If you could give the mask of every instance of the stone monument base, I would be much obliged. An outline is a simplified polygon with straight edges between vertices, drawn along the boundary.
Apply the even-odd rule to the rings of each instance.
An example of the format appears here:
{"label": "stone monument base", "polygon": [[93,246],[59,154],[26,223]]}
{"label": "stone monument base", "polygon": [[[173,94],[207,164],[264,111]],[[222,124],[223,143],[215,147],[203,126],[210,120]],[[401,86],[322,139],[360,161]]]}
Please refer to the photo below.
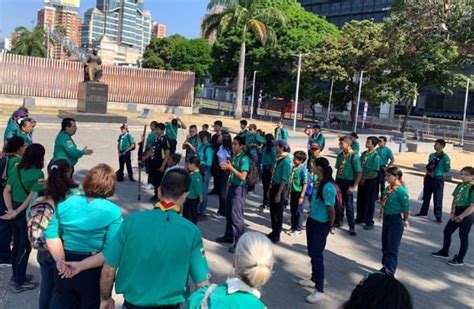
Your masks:
{"label": "stone monument base", "polygon": [[59,110],[57,115],[61,118],[72,118],[79,122],[105,123],[127,123],[127,118],[128,117],[114,114],[103,114],[93,113],[81,112],[74,110]]}

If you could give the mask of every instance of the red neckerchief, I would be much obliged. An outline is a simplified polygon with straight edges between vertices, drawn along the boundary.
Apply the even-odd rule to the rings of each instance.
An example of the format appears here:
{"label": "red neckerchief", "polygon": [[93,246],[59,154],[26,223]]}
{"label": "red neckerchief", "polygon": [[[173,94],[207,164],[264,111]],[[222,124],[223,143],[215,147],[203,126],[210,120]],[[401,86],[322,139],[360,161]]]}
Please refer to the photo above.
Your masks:
{"label": "red neckerchief", "polygon": [[168,211],[172,210],[177,212],[178,214],[180,211],[180,206],[172,202],[159,201],[155,206],[155,209],[160,209],[163,211]]}

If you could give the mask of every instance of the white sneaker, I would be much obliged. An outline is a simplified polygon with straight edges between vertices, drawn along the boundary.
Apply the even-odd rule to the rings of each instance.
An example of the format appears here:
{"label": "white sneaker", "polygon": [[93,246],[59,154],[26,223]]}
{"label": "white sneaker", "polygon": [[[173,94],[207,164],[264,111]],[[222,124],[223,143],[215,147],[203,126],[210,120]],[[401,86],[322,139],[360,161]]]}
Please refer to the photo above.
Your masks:
{"label": "white sneaker", "polygon": [[306,287],[315,288],[315,283],[313,281],[304,279],[302,279],[298,281],[298,284],[303,287]]}
{"label": "white sneaker", "polygon": [[318,292],[320,291],[315,290],[315,291],[306,297],[306,301],[313,304],[316,303],[323,301],[326,297],[324,293]]}
{"label": "white sneaker", "polygon": [[150,190],[154,188],[152,184],[144,184],[146,185],[142,185],[142,188],[146,190]]}

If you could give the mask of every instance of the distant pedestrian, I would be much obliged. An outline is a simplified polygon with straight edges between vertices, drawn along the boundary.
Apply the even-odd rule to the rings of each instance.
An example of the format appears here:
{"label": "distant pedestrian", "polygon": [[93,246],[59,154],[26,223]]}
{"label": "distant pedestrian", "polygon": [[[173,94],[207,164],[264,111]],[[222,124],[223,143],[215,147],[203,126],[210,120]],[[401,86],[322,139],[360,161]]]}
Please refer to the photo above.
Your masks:
{"label": "distant pedestrian", "polygon": [[466,166],[461,171],[461,178],[463,182],[457,185],[453,193],[453,199],[450,219],[446,225],[443,232],[444,236],[443,247],[441,250],[432,253],[433,256],[446,259],[449,259],[449,252],[452,234],[459,228],[460,248],[458,253],[447,263],[453,266],[462,266],[464,263],[464,258],[468,250],[469,235],[474,219],[474,185],[473,181],[474,173],[474,168],[470,166]]}
{"label": "distant pedestrian", "polygon": [[7,125],[4,132],[4,144],[5,144],[7,140],[8,140],[14,136],[16,136],[18,131],[20,130],[19,125],[19,121],[24,118],[28,117],[28,114],[24,111],[19,109],[13,113],[11,118],[8,119]]}
{"label": "distant pedestrian", "polygon": [[[257,166],[258,162],[258,147],[257,143],[258,141],[257,126],[254,124],[250,124],[247,129],[246,140],[246,153],[249,157],[251,159],[252,165]],[[255,188],[255,185],[248,185],[247,188],[248,192],[253,192]]]}
{"label": "distant pedestrian", "polygon": [[177,141],[179,129],[186,129],[187,127],[179,117],[175,117],[171,114],[171,122],[166,122],[165,125],[165,133],[170,145],[170,154],[174,154],[176,151],[177,145]]}
{"label": "distant pedestrian", "polygon": [[118,145],[117,147],[119,159],[119,169],[117,173],[117,181],[123,181],[124,177],[124,165],[126,165],[127,170],[130,181],[134,182],[135,180],[133,176],[133,172],[131,160],[131,155],[132,151],[136,148],[136,144],[134,138],[129,132],[127,124],[123,124],[120,128],[121,132],[118,139]]}
{"label": "distant pedestrian", "polygon": [[213,216],[218,219],[225,218],[226,216],[226,208],[227,210],[226,202],[228,187],[229,178],[230,176],[229,171],[220,168],[220,164],[227,164],[230,160],[232,156],[232,140],[231,136],[227,131],[223,131],[218,139],[218,143],[221,143],[217,152],[217,164],[219,165],[218,180],[219,184],[217,187],[219,190],[218,194],[219,198],[219,207],[217,213]]}
{"label": "distant pedestrian", "polygon": [[208,132],[209,128],[209,125],[207,124],[203,124],[201,129],[203,130],[201,131],[205,131]]}
{"label": "distant pedestrian", "polygon": [[274,138],[272,134],[265,134],[265,143],[262,150],[262,166],[263,170],[262,173],[263,197],[263,203],[259,206],[259,211],[263,212],[270,204],[269,201],[270,188],[272,179],[273,172],[273,168],[275,165],[278,155],[276,151]]}
{"label": "distant pedestrian", "polygon": [[315,143],[319,145],[321,150],[322,151],[323,151],[325,147],[325,138],[321,131],[321,129],[320,125],[315,125],[311,128],[310,126],[306,128],[305,133],[308,137],[307,148],[310,149],[311,145]]}
{"label": "distant pedestrian", "polygon": [[199,220],[207,220],[207,214],[206,214],[208,202],[208,196],[209,184],[212,176],[211,171],[212,164],[214,157],[214,152],[212,147],[210,144],[211,134],[206,131],[202,131],[198,133],[199,139],[199,143],[197,151],[200,161],[200,165],[202,169],[204,174],[204,178],[201,184],[203,186],[202,193],[202,200],[199,206],[198,212],[199,216]]}
{"label": "distant pedestrian", "polygon": [[379,171],[378,180],[377,195],[376,193],[377,198],[381,200],[383,196],[383,192],[385,188],[386,169],[391,166],[395,163],[395,159],[392,151],[387,145],[387,138],[384,136],[379,136],[379,140],[378,147],[376,149],[380,157],[380,167]]}
{"label": "distant pedestrian", "polygon": [[[149,126],[150,130],[150,132],[147,137],[146,139],[144,151],[145,154],[152,148],[153,144],[156,139],[156,127],[159,123],[156,121],[152,121]],[[148,174],[147,183],[142,186],[143,189],[149,189],[147,190],[153,189],[153,185],[151,183],[151,179],[149,171],[150,165],[150,158],[146,159],[143,159],[145,163],[145,166],[147,174]]]}
{"label": "distant pedestrian", "polygon": [[276,140],[280,140],[280,139],[284,140],[288,140],[289,134],[288,135],[288,130],[285,128],[282,120],[279,120],[277,126],[274,131],[274,135]]}
{"label": "distant pedestrian", "polygon": [[306,190],[308,183],[313,180],[308,178],[308,173],[304,164],[307,158],[306,152],[301,151],[296,151],[293,156],[293,166],[289,180],[289,194],[291,217],[291,225],[290,230],[286,233],[290,236],[300,235],[303,227],[304,211],[304,203]]}
{"label": "distant pedestrian", "polygon": [[351,147],[354,152],[359,153],[360,149],[360,146],[358,140],[359,136],[358,135],[356,132],[352,132],[350,135],[350,136],[352,140]]}
{"label": "distant pedestrian", "polygon": [[248,133],[248,127],[247,129],[248,124],[247,120],[243,119],[240,122],[240,132],[237,134],[243,136],[246,138],[246,137]]}
{"label": "distant pedestrian", "polygon": [[223,125],[222,121],[218,120],[214,122],[213,128],[215,133],[216,134],[212,135],[210,143],[213,148],[214,152],[214,156],[212,168],[211,167],[212,175],[214,180],[213,185],[213,189],[208,194],[219,194],[220,190],[219,186],[220,186],[219,178],[221,169],[219,165],[219,161],[217,157],[217,153],[221,145],[220,138],[222,134],[223,129]]}
{"label": "distant pedestrian", "polygon": [[193,157],[186,163],[187,169],[190,174],[190,182],[189,191],[183,206],[183,217],[187,219],[193,223],[197,225],[199,212],[199,207],[203,200],[203,177],[201,173],[200,161],[198,157]]}
{"label": "distant pedestrian", "polygon": [[197,151],[199,143],[198,133],[197,130],[197,126],[192,124],[189,128],[189,133],[183,145],[183,149],[186,150],[185,158],[186,162],[192,157],[198,155]]}
{"label": "distant pedestrian", "polygon": [[33,119],[29,118],[25,118],[19,122],[19,130],[15,132],[15,136],[18,136],[24,139],[24,140],[27,145],[31,145],[33,142],[31,134],[32,128],[33,130]]}
{"label": "distant pedestrian", "polygon": [[310,146],[308,153],[307,168],[309,171],[313,170],[313,164],[315,159],[322,157],[321,151],[321,147],[315,142],[313,142]]}

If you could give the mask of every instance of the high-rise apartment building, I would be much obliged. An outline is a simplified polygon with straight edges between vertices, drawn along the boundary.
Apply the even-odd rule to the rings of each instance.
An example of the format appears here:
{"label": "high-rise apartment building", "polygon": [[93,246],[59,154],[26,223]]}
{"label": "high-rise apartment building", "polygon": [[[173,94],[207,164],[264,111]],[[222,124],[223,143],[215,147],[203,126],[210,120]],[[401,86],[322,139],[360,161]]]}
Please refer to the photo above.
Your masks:
{"label": "high-rise apartment building", "polygon": [[0,52],[6,52],[10,50],[12,46],[11,41],[9,38],[4,38],[0,39]]}
{"label": "high-rise apartment building", "polygon": [[152,37],[161,38],[165,38],[167,29],[166,25],[154,22],[153,24]]}

